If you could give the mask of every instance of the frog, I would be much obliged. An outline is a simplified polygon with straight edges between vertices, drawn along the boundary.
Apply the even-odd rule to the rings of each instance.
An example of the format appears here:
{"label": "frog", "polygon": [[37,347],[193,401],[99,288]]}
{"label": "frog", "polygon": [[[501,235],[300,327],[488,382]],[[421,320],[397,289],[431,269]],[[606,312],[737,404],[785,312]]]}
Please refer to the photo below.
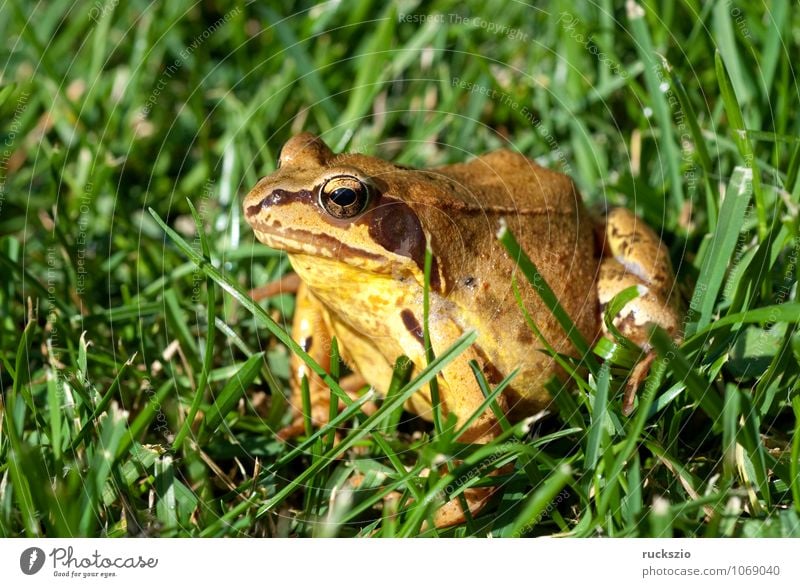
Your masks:
{"label": "frog", "polygon": [[[676,337],[680,315],[669,251],[654,231],[626,207],[613,208],[603,215],[590,214],[574,181],[568,175],[544,167],[514,149],[498,149],[463,162],[424,169],[408,167],[359,152],[335,154],[319,136],[305,132],[290,138],[281,149],[276,170],[258,181],[243,200],[244,216],[260,242],[286,253],[299,280],[292,326],[292,338],[320,365],[329,365],[332,339],[356,378],[351,395],[364,383],[379,393],[386,393],[397,358],[405,355],[418,373],[427,367],[430,355],[439,356],[468,331],[475,331],[475,341],[437,374],[438,409],[460,426],[481,410],[457,439],[465,443],[486,443],[502,432],[498,412],[514,423],[554,409],[548,382],[563,376],[562,368],[541,342],[543,338],[555,353],[580,358],[571,338],[542,299],[536,285],[523,278],[517,263],[497,240],[498,230],[510,230],[585,341],[621,334],[652,358],[649,333],[654,324]],[[328,387],[298,356],[291,357],[292,406],[296,406],[295,432],[302,430],[301,383],[307,377],[311,399],[311,419],[316,426],[327,422],[330,412]],[[407,400],[405,409],[429,421],[435,412],[428,385]],[[464,500],[445,503],[436,514],[436,526],[447,526],[464,519]],[[613,297],[633,285],[639,293],[611,319],[616,334],[602,317]],[[513,378],[497,398],[495,409],[488,409],[473,364],[493,388],[513,372]],[[482,510],[494,488],[469,488],[465,501],[471,515]],[[426,292],[428,301],[427,332],[431,349],[426,348],[424,317]],[[527,320],[537,325],[535,334]]]}

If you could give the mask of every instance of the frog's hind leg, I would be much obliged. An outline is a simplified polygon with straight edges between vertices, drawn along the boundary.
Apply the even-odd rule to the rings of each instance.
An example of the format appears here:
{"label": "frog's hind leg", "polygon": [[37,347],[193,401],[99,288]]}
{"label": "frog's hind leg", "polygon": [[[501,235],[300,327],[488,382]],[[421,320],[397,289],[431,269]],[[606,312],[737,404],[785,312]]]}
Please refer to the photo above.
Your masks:
{"label": "frog's hind leg", "polygon": [[635,390],[646,374],[654,356],[649,340],[649,327],[654,324],[660,326],[674,338],[678,337],[679,321],[678,294],[674,289],[674,275],[666,248],[652,229],[627,209],[615,208],[607,215],[604,235],[603,258],[599,265],[598,296],[601,314],[600,321],[603,334],[608,338],[612,338],[604,319],[605,308],[618,293],[629,287],[636,286],[640,293],[639,297],[629,302],[612,320],[615,327],[627,338],[642,348],[647,354],[633,369],[623,403],[623,411],[629,413],[632,409]]}
{"label": "frog's hind leg", "polygon": [[[329,365],[332,342],[331,326],[325,319],[325,313],[321,304],[311,293],[304,284],[300,282],[297,292],[292,331],[292,337],[317,363],[327,369]],[[326,424],[330,416],[330,390],[321,377],[309,369],[300,357],[294,354],[291,358],[291,406],[294,416],[292,423],[278,432],[276,436],[284,441],[302,434],[305,429],[305,417],[303,412],[302,391],[302,382],[304,376],[308,379],[310,402],[310,415],[312,425],[316,427]],[[364,386],[364,380],[357,374],[352,374],[342,379],[339,384],[351,398],[355,399],[357,390]],[[368,412],[374,409],[374,404],[365,404],[363,409]],[[341,400],[337,409],[343,408]]]}

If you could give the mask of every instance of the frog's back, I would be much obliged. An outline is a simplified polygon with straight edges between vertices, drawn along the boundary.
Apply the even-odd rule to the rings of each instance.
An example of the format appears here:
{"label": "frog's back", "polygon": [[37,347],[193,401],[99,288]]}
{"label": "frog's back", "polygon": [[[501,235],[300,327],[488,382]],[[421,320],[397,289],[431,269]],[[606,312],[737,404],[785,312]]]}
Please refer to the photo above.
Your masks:
{"label": "frog's back", "polygon": [[571,179],[566,175],[546,168],[518,153],[503,148],[481,156],[468,162],[442,167],[432,170],[456,182],[460,188],[452,192],[454,197],[463,201],[466,206],[473,207],[487,213],[493,212],[519,214],[572,214],[583,209],[580,197]]}

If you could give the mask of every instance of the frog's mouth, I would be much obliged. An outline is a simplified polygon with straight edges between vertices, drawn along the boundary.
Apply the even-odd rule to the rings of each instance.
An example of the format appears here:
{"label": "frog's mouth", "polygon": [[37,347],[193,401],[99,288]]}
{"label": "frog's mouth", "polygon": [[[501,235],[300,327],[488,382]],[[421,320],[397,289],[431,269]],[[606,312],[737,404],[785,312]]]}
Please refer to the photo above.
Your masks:
{"label": "frog's mouth", "polygon": [[251,222],[255,234],[259,241],[273,248],[287,253],[295,269],[307,283],[313,287],[352,287],[370,280],[369,275],[386,277],[390,276],[394,279],[423,282],[422,272],[411,259],[403,256],[388,256],[365,250],[344,243],[329,234],[271,225],[263,222]]}

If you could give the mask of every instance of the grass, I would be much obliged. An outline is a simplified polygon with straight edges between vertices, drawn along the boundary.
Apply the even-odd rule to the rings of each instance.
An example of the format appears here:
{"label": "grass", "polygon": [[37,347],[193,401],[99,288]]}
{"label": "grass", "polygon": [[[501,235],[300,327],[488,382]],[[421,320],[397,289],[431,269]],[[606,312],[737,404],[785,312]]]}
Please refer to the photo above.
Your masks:
{"label": "grass", "polygon": [[[787,0],[768,4],[647,3],[616,10],[605,0],[590,9],[559,1],[540,9],[514,3],[496,11],[476,2],[294,4],[98,2],[54,0],[47,8],[15,0],[0,9],[3,63],[0,84],[0,388],[0,536],[537,536],[800,536],[800,439],[798,257],[800,249],[800,124],[794,60],[800,16]],[[464,445],[443,413],[433,428],[403,414],[403,402],[475,339],[470,332],[414,375],[400,357],[387,395],[371,415],[341,392],[338,367],[324,376],[333,396],[345,398],[349,406],[332,420],[342,439],[334,444],[330,427],[313,430],[291,443],[278,442],[274,432],[288,422],[289,354],[306,355],[287,335],[295,301],[287,294],[255,304],[245,293],[291,271],[286,257],[257,243],[241,217],[241,196],[273,168],[278,150],[287,137],[303,129],[317,131],[337,151],[360,150],[420,168],[454,162],[507,144],[573,176],[591,207],[627,205],[659,231],[671,254],[686,309],[681,345],[654,331],[655,360],[630,417],[622,414],[621,394],[637,353],[625,340],[601,341],[586,354],[584,367],[558,355],[569,377],[553,385],[555,410],[543,420],[503,423],[503,433],[489,445]],[[426,523],[443,500],[500,480],[503,489],[485,512],[455,528],[436,530]],[[520,262],[519,286],[538,272],[506,231],[501,241]],[[548,288],[542,296],[567,330],[571,324]],[[499,393],[475,371],[491,409]],[[445,20],[407,18],[441,14]]]}

